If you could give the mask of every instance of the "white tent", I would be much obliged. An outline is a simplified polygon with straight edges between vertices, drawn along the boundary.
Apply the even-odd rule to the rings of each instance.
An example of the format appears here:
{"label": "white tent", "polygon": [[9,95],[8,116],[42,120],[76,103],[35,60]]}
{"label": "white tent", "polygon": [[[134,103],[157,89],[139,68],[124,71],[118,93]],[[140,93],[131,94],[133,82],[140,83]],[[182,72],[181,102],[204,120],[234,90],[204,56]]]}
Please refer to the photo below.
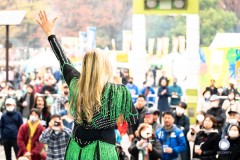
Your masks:
{"label": "white tent", "polygon": [[210,48],[214,49],[225,48],[240,47],[240,33],[217,33],[215,37],[210,46]]}
{"label": "white tent", "polygon": [[56,57],[52,51],[44,51],[46,52],[42,52],[35,56],[31,58],[26,61],[25,65],[33,68],[44,67],[60,67],[59,63]]}

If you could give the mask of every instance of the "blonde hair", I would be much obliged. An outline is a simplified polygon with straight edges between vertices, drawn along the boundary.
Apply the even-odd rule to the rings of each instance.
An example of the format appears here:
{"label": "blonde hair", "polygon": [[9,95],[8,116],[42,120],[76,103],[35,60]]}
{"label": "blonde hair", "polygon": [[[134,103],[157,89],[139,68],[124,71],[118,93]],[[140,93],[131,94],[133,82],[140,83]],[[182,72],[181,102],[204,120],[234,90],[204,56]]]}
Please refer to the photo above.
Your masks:
{"label": "blonde hair", "polygon": [[[101,107],[101,97],[104,87],[107,82],[111,80],[112,76],[112,67],[106,53],[99,49],[94,49],[90,51],[87,51],[83,58],[81,75],[79,80],[78,81],[75,89],[79,89],[79,90],[76,101],[76,113],[77,111],[76,117],[79,122],[81,122],[83,118],[83,114],[88,122],[91,122],[93,115],[95,111],[99,112]],[[70,104],[73,104],[74,99],[72,99]]]}

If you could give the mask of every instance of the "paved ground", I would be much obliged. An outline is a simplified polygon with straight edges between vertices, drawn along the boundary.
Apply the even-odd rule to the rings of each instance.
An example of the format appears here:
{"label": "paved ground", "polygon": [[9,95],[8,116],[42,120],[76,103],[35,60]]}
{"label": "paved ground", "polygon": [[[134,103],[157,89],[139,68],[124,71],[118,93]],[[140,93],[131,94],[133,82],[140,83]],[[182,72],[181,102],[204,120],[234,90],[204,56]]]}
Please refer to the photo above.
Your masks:
{"label": "paved ground", "polygon": [[[0,145],[0,160],[6,160],[5,155],[5,153],[2,145]],[[12,160],[16,160],[15,155],[12,149]]]}

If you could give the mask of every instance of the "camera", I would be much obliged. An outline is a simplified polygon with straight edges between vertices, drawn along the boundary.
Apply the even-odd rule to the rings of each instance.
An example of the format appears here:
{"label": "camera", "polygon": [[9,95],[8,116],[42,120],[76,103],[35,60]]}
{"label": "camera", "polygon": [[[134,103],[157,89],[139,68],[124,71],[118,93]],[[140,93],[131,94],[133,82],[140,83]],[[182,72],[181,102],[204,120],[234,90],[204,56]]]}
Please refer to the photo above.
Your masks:
{"label": "camera", "polygon": [[60,122],[54,122],[54,126],[60,126]]}

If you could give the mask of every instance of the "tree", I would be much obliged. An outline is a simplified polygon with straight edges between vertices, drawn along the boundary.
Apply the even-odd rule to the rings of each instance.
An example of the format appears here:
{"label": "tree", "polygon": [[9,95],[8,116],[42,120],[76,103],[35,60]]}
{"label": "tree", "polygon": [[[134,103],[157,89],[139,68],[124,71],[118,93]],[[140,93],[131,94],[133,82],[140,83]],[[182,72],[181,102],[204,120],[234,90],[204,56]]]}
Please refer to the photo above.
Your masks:
{"label": "tree", "polygon": [[201,46],[209,46],[211,43],[217,32],[234,32],[236,27],[237,21],[237,16],[231,11],[226,11],[222,9],[221,8],[219,4],[219,0],[200,0],[200,9],[199,13],[200,17],[200,38],[201,36],[200,42]]}
{"label": "tree", "polygon": [[240,1],[238,0],[222,0],[221,3],[221,7],[225,10],[229,10],[233,12],[237,15],[238,19],[237,30],[237,32],[240,32]]}

